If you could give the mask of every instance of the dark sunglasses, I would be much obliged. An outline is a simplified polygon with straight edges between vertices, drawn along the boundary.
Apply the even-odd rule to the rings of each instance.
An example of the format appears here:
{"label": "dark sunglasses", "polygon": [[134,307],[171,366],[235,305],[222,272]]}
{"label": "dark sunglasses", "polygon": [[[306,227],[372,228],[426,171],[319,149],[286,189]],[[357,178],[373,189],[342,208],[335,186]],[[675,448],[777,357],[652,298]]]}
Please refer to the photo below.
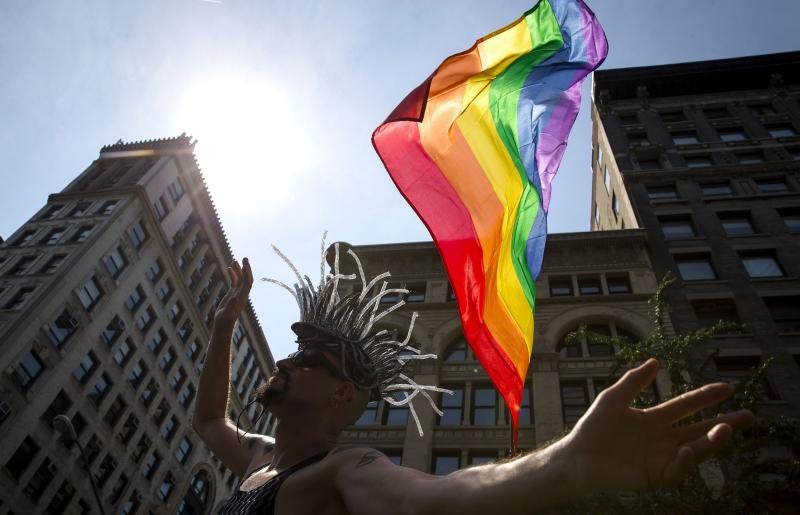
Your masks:
{"label": "dark sunglasses", "polygon": [[288,358],[294,367],[307,368],[323,367],[334,376],[341,379],[347,379],[337,367],[321,352],[313,349],[303,348],[289,355]]}

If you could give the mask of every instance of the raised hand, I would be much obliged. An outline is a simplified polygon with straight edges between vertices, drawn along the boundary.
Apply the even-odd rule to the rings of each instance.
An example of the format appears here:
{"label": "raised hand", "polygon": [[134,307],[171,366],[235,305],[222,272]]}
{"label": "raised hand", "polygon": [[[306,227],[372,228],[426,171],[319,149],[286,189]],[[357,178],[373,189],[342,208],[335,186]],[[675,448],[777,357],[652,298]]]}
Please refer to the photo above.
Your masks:
{"label": "raised hand", "polygon": [[243,267],[235,260],[226,270],[231,282],[231,286],[222,299],[217,307],[215,314],[215,327],[223,327],[232,329],[236,320],[246,305],[249,293],[253,283],[253,275],[248,258],[243,258]]}
{"label": "raised hand", "polygon": [[710,384],[645,410],[629,407],[635,396],[655,379],[659,367],[656,360],[650,359],[642,365],[629,371],[612,386],[604,390],[566,438],[566,444],[575,460],[575,478],[585,491],[595,491],[603,489],[645,489],[677,485],[684,480],[698,463],[708,458],[729,443],[733,430],[747,427],[753,423],[754,417],[750,411],[743,410],[688,424],[676,425],[682,420],[705,408],[718,404],[732,394],[733,388],[725,383]]}

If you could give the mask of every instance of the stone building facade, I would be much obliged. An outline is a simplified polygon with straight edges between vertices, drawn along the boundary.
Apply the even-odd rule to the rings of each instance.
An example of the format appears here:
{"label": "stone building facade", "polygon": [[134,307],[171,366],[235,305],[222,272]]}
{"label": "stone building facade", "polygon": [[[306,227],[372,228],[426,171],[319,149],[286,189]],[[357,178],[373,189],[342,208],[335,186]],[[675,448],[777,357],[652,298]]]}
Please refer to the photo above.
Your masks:
{"label": "stone building facade", "polygon": [[[650,331],[647,300],[654,292],[657,284],[646,250],[644,230],[554,234],[549,236],[542,271],[537,283],[536,320],[532,365],[528,374],[520,419],[519,448],[533,449],[559,437],[576,421],[607,382],[613,366],[613,349],[584,340],[580,346],[562,346],[565,335],[582,323],[599,332],[644,337]],[[442,385],[456,392],[439,400],[445,415],[439,417],[422,400],[417,404],[424,436],[420,437],[407,409],[393,407],[384,401],[372,404],[358,422],[344,433],[344,442],[377,447],[398,463],[428,472],[441,473],[508,455],[511,433],[505,407],[482,367],[465,343],[456,303],[436,249],[432,242],[358,246],[353,248],[361,258],[369,277],[390,269],[392,285],[402,285],[411,291],[406,297],[407,305],[382,320],[384,328],[405,333],[412,310],[420,313],[411,339],[426,353],[437,353],[440,359],[417,362],[412,370],[417,383]],[[667,385],[663,377],[658,378],[662,392]]]}
{"label": "stone building facade", "polygon": [[593,106],[593,182],[591,227],[595,230],[641,227],[647,232],[647,248],[659,278],[670,271],[680,282],[668,292],[675,330],[690,331],[724,318],[744,324],[744,332],[716,337],[693,354],[695,365],[710,361],[711,375],[736,383],[764,359],[775,358],[767,373],[766,396],[759,411],[761,416],[800,415],[800,51],[712,61],[599,71],[594,74]]}
{"label": "stone building facade", "polygon": [[[237,480],[208,451],[191,429],[193,402],[215,309],[227,286],[226,267],[233,257],[192,152],[193,144],[186,135],[171,139],[105,146],[96,160],[61,192],[50,195],[46,204],[0,246],[0,499],[0,513],[97,513],[88,474],[94,475],[106,513],[209,513],[229,495]],[[236,326],[231,401],[231,415],[238,414],[251,391],[274,370],[274,362],[252,307],[248,307]],[[78,447],[60,437],[51,420],[60,413],[69,416],[90,461],[89,472],[84,469]],[[263,418],[256,429],[268,433],[270,420]],[[253,410],[242,420],[252,431]]]}

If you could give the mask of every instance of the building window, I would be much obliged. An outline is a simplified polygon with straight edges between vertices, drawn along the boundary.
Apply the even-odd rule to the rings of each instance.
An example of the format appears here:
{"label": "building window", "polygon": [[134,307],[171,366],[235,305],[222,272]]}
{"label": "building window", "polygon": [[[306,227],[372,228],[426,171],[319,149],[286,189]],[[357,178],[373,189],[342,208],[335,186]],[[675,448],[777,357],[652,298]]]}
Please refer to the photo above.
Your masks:
{"label": "building window", "polygon": [[778,124],[774,125],[771,125],[766,128],[768,132],[772,138],[787,138],[797,136],[797,132],[792,125],[788,124]]}
{"label": "building window", "polygon": [[92,434],[92,435],[86,444],[84,449],[86,456],[86,461],[91,465],[101,452],[103,447],[103,443],[100,439],[96,434]]}
{"label": "building window", "polygon": [[48,207],[41,217],[43,219],[51,219],[56,217],[57,213],[63,209],[64,205],[62,204],[56,204]]}
{"label": "building window", "polygon": [[75,489],[68,480],[64,480],[48,505],[46,510],[48,514],[58,515],[66,512],[69,505],[75,493]]}
{"label": "building window", "polygon": [[563,277],[559,278],[555,277],[549,277],[550,295],[551,297],[568,296],[573,296],[572,281],[571,277]]}
{"label": "building window", "polygon": [[186,351],[186,355],[190,360],[190,361],[194,362],[200,350],[200,345],[198,342],[197,338],[194,338],[187,346]]}
{"label": "building window", "polygon": [[188,437],[184,436],[179,444],[179,445],[174,454],[179,463],[185,463],[187,459],[193,448],[193,445]]}
{"label": "building window", "polygon": [[170,442],[174,436],[178,429],[180,424],[178,420],[175,416],[171,416],[169,420],[165,424],[161,432],[161,436],[165,441]]}
{"label": "building window", "polygon": [[176,177],[176,180],[168,185],[168,190],[171,197],[173,201],[177,203],[184,194],[184,190],[182,182],[180,177]]}
{"label": "building window", "polygon": [[173,391],[177,391],[183,383],[186,378],[186,374],[185,370],[180,366],[170,379],[169,383],[170,387]]}
{"label": "building window", "polygon": [[82,305],[86,311],[91,311],[101,297],[103,293],[98,284],[94,276],[92,276],[84,285],[79,288],[77,293]]}
{"label": "building window", "polygon": [[644,157],[637,158],[639,169],[644,170],[657,170],[663,168],[659,158],[655,157],[648,158]]}
{"label": "building window", "polygon": [[777,112],[774,107],[771,103],[759,103],[761,104],[756,104],[749,106],[754,115],[759,116],[765,116],[775,114]]}
{"label": "building window", "polygon": [[116,247],[105,259],[105,264],[108,271],[113,278],[117,278],[128,264],[120,247]]}
{"label": "building window", "polygon": [[114,485],[108,498],[108,501],[112,506],[117,504],[128,485],[130,479],[123,473],[121,473],[118,478]]}
{"label": "building window", "polygon": [[55,228],[50,230],[42,241],[43,244],[48,245],[53,245],[57,243],[61,238],[65,231],[63,227],[61,228]]}
{"label": "building window", "polygon": [[580,296],[601,295],[602,291],[600,279],[596,277],[578,277],[578,288]]}
{"label": "building window", "polygon": [[606,279],[609,294],[627,294],[632,292],[629,279],[627,275],[622,276],[608,276]]}
{"label": "building window", "polygon": [[706,118],[711,119],[717,119],[730,117],[730,114],[726,106],[722,106],[718,107],[714,107],[704,108],[703,112]]}
{"label": "building window", "polygon": [[690,168],[704,168],[712,166],[712,161],[710,155],[696,155],[694,156],[686,156],[685,158],[686,166]]}
{"label": "building window", "polygon": [[[387,426],[405,426],[408,419],[408,405],[394,406],[387,401],[386,401],[384,417],[385,418],[384,423]],[[402,401],[405,397],[405,393],[397,391],[392,393],[392,396],[395,401]]]}
{"label": "building window", "polygon": [[678,195],[674,185],[666,185],[664,186],[651,186],[647,187],[648,197],[651,201],[668,200],[678,200]]}
{"label": "building window", "polygon": [[140,395],[140,400],[146,407],[150,405],[157,394],[158,393],[159,387],[155,380],[151,378],[143,390]]}
{"label": "building window", "polygon": [[750,152],[746,153],[737,153],[736,156],[737,159],[740,164],[756,164],[764,162],[764,157],[762,153],[758,152]]}
{"label": "building window", "polygon": [[742,261],[750,277],[755,278],[783,277],[784,274],[773,252],[771,251],[762,251],[758,252],[745,252],[740,253]]}
{"label": "building window", "polygon": [[107,411],[104,417],[105,422],[106,422],[112,430],[122,417],[127,408],[127,404],[124,400],[121,394],[118,394],[115,399]]}
{"label": "building window", "polygon": [[161,258],[157,258],[155,262],[149,267],[146,273],[147,278],[154,284],[161,276],[163,272],[163,265],[160,259]]}
{"label": "building window", "polygon": [[87,394],[90,400],[97,406],[101,404],[113,384],[106,373],[102,373],[100,377],[97,378],[94,384]]}
{"label": "building window", "polygon": [[726,129],[718,129],[718,133],[721,140],[727,142],[731,142],[742,141],[747,139],[744,131],[740,128],[730,128]]}
{"label": "building window", "polygon": [[85,384],[91,376],[94,371],[98,366],[98,362],[96,357],[92,351],[89,351],[81,360],[78,365],[73,371],[73,377],[81,384]]}
{"label": "building window", "polygon": [[735,302],[731,299],[712,299],[694,300],[691,302],[698,320],[698,324],[699,328],[706,328],[714,326],[721,321],[737,323],[740,321]]}
{"label": "building window", "polygon": [[167,472],[159,488],[159,495],[162,501],[166,502],[170,495],[173,489],[176,482],[175,478],[171,472]]}
{"label": "building window", "polygon": [[433,461],[432,472],[436,475],[446,475],[456,471],[460,468],[460,455],[455,453],[444,453],[436,452],[433,456]]}
{"label": "building window", "polygon": [[562,381],[560,385],[564,425],[570,425],[576,423],[589,407],[589,399],[586,381],[582,380],[580,381]]}
{"label": "building window", "polygon": [[46,489],[53,480],[57,469],[53,463],[49,458],[45,458],[35,472],[23,490],[34,502],[38,501]]}
{"label": "building window", "polygon": [[640,146],[648,144],[649,142],[646,132],[642,131],[632,131],[627,133],[627,137],[629,142],[629,145],[634,146]]}
{"label": "building window", "polygon": [[111,346],[117,339],[121,335],[123,330],[125,326],[123,321],[116,314],[113,318],[102,332],[101,337],[107,345]]}
{"label": "building window", "polygon": [[665,239],[682,239],[695,237],[696,235],[691,219],[687,214],[683,216],[677,216],[659,217],[659,220]]}
{"label": "building window", "polygon": [[162,398],[160,402],[154,411],[152,415],[153,420],[156,424],[157,427],[160,426],[163,421],[170,411],[170,407],[168,402],[166,398]]}
{"label": "building window", "polygon": [[160,286],[157,292],[157,294],[162,303],[166,303],[167,301],[174,291],[174,287],[171,280],[168,277]]}
{"label": "building window", "polygon": [[133,413],[129,414],[120,431],[119,434],[120,439],[124,445],[128,444],[135,433],[139,425],[139,421]]}
{"label": "building window", "polygon": [[601,220],[599,208],[597,204],[598,203],[594,203],[594,214],[595,226],[599,228]]}
{"label": "building window", "polygon": [[78,321],[65,309],[56,319],[48,324],[47,328],[49,337],[52,343],[59,349],[77,330],[78,326]]}
{"label": "building window", "polygon": [[72,405],[72,401],[63,390],[60,390],[53,400],[42,414],[41,418],[48,426],[52,427],[54,417],[66,413]]}
{"label": "building window", "polygon": [[57,254],[52,256],[42,268],[41,267],[40,273],[45,274],[50,274],[55,272],[60,266],[66,258],[66,254]]}
{"label": "building window", "polygon": [[795,295],[793,296],[779,296],[763,297],[764,302],[770,313],[772,319],[780,333],[796,333],[800,332],[800,310],[797,309],[800,304],[800,296]]}
{"label": "building window", "polygon": [[68,216],[73,217],[79,217],[87,214],[92,204],[91,202],[87,201],[79,201],[70,211]]}
{"label": "building window", "polygon": [[23,391],[28,391],[42,373],[44,369],[44,365],[39,356],[34,350],[29,350],[16,365],[14,369],[13,376],[18,387]]}
{"label": "building window", "polygon": [[183,307],[180,301],[176,301],[170,308],[168,312],[168,318],[174,323],[176,324],[183,312]]}
{"label": "building window", "polygon": [[498,460],[498,455],[497,451],[474,451],[470,450],[468,456],[468,465],[473,466],[477,466],[492,463]]}
{"label": "building window", "polygon": [[466,341],[464,339],[460,339],[449,347],[444,359],[445,362],[464,361],[468,360],[468,349]]}
{"label": "building window", "polygon": [[11,457],[5,464],[5,468],[14,479],[18,480],[27,468],[33,461],[41,449],[36,442],[27,435],[20,445]]}
{"label": "building window", "polygon": [[139,283],[135,288],[129,295],[125,302],[127,309],[133,314],[141,305],[145,298],[145,294],[143,288]]}
{"label": "building window", "polygon": [[668,111],[659,112],[659,114],[663,123],[673,123],[686,121],[686,116],[682,110],[672,110]]}
{"label": "building window", "polygon": [[137,363],[133,365],[127,376],[127,380],[132,387],[136,390],[142,382],[144,378],[148,371],[147,367],[140,358]]}
{"label": "building window", "polygon": [[114,361],[116,362],[118,366],[123,367],[127,362],[133,352],[135,352],[135,346],[129,338],[126,338],[119,346],[113,356]]}
{"label": "building window", "polygon": [[195,395],[195,388],[193,383],[188,383],[186,387],[182,390],[179,396],[179,403],[184,409],[188,409]]}
{"label": "building window", "polygon": [[156,316],[152,306],[148,305],[146,309],[140,314],[136,321],[138,327],[142,333],[145,333],[152,325],[156,321]]}
{"label": "building window", "polygon": [[103,215],[110,215],[114,210],[118,204],[119,200],[111,200],[104,202],[100,209],[99,208],[98,214]]}
{"label": "building window", "polygon": [[13,245],[20,246],[29,243],[33,238],[37,231],[35,230],[26,230],[14,241]]}
{"label": "building window", "polygon": [[751,235],[755,233],[750,217],[748,213],[720,213],[719,217],[723,228],[727,236],[744,236]]}
{"label": "building window", "polygon": [[472,390],[472,412],[471,416],[472,424],[480,426],[497,425],[497,407],[498,402],[496,389],[490,385],[485,386],[475,386]]}
{"label": "building window", "polygon": [[788,191],[788,187],[784,178],[770,178],[766,179],[759,179],[755,181],[759,193],[780,193]]}
{"label": "building window", "polygon": [[531,390],[530,385],[526,385],[523,389],[518,418],[518,422],[519,426],[532,424],[533,420],[532,413]]}
{"label": "building window", "polygon": [[377,420],[377,412],[378,402],[373,400],[368,403],[365,409],[353,425],[357,426],[368,426],[375,425]]}
{"label": "building window", "polygon": [[800,233],[800,209],[794,208],[782,208],[777,210],[784,222],[784,223],[791,233]]}
{"label": "building window", "polygon": [[608,194],[611,190],[611,181],[610,174],[609,174],[607,166],[603,166],[603,180],[606,191]]}
{"label": "building window", "polygon": [[161,462],[161,456],[157,451],[153,451],[148,457],[144,464],[142,469],[142,473],[145,478],[149,480],[153,477]]}
{"label": "building window", "polygon": [[166,206],[163,195],[162,195],[153,202],[153,206],[158,220],[161,221],[165,218],[169,211]]}
{"label": "building window", "polygon": [[[134,463],[139,463],[149,448],[151,447],[152,443],[151,439],[145,434],[143,434],[138,441],[134,450],[131,456]],[[158,456],[157,451],[155,454]]]}
{"label": "building window", "polygon": [[161,358],[159,362],[159,367],[162,371],[166,372],[170,369],[173,364],[175,360],[175,354],[172,348],[168,348],[164,353]]}
{"label": "building window", "polygon": [[24,275],[30,266],[37,258],[37,256],[33,255],[31,256],[21,256],[15,264],[7,273],[7,275],[12,275],[19,276]]}
{"label": "building window", "polygon": [[148,234],[143,225],[141,221],[136,223],[128,229],[129,239],[130,237],[131,242],[136,249],[140,248],[148,238]]}
{"label": "building window", "polygon": [[84,225],[79,228],[74,234],[71,239],[71,242],[76,243],[80,243],[86,241],[93,230],[94,226],[92,225]]}
{"label": "building window", "polygon": [[21,308],[28,300],[31,296],[35,290],[35,287],[21,287],[17,292],[6,304],[4,307],[5,310],[15,310]]}
{"label": "building window", "polygon": [[407,285],[406,288],[409,292],[406,294],[405,299],[407,303],[421,303],[425,301],[426,284],[416,284],[414,285]]}
{"label": "building window", "polygon": [[148,349],[155,354],[160,350],[167,339],[166,335],[161,327],[153,336],[147,343]]}
{"label": "building window", "polygon": [[[759,356],[716,356],[714,359],[717,375],[720,380],[728,383],[736,389],[746,382],[755,369],[760,366],[761,360]],[[765,379],[762,383],[763,393],[765,399],[777,399],[768,382]]]}
{"label": "building window", "polygon": [[612,210],[615,217],[615,219],[619,217],[620,208],[619,203],[618,197],[617,197],[615,192],[612,192]]}
{"label": "building window", "polygon": [[705,183],[700,185],[703,196],[706,197],[729,196],[733,194],[732,187],[731,189],[730,183],[725,182],[721,183]]}
{"label": "building window", "polygon": [[672,141],[674,145],[687,145],[700,143],[696,133],[691,131],[682,131],[680,132],[676,132],[671,134]]}
{"label": "building window", "polygon": [[690,281],[713,280],[717,278],[709,256],[707,255],[676,255],[674,258],[681,278],[686,281]]}
{"label": "building window", "polygon": [[438,425],[447,426],[454,426],[461,425],[463,419],[464,399],[464,389],[463,385],[443,385],[442,387],[453,391],[452,395],[441,393],[441,404],[440,408],[443,413],[438,419]]}

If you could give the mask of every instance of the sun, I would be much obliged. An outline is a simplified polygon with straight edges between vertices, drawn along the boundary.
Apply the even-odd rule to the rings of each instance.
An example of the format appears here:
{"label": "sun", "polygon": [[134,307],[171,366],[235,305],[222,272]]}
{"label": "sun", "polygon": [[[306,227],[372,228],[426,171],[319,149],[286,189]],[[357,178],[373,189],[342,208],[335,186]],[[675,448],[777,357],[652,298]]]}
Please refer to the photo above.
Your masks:
{"label": "sun", "polygon": [[291,95],[266,79],[249,76],[209,78],[192,84],[182,94],[175,111],[175,125],[198,140],[195,150],[197,158],[216,204],[225,212],[235,216],[273,214],[275,210],[295,200],[302,178],[312,166],[313,155],[309,150],[309,136],[302,123],[307,111],[295,95]]}

